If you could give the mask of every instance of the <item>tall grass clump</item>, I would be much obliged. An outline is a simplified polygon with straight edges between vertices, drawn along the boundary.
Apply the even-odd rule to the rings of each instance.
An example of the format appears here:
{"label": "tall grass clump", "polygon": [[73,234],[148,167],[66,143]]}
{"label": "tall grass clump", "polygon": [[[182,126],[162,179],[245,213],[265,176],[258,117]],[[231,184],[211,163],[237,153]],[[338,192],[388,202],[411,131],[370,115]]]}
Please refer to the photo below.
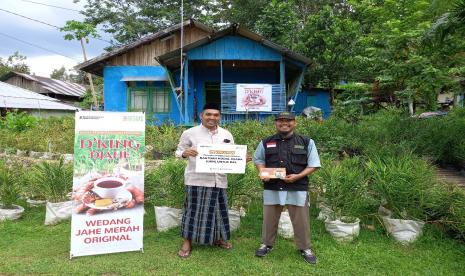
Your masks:
{"label": "tall grass clump", "polygon": [[392,211],[394,218],[407,219],[414,219],[423,221],[427,221],[431,216],[427,209],[435,204],[430,196],[439,188],[435,179],[434,170],[432,167],[424,158],[418,157],[411,153],[407,152],[399,155],[372,156],[367,163],[367,167],[372,185],[372,188],[378,197],[381,205]]}
{"label": "tall grass clump", "polygon": [[235,144],[247,145],[247,150],[249,154],[254,152],[260,141],[265,138],[274,134],[275,132],[274,121],[272,117],[270,117],[263,121],[251,120],[234,122],[226,125],[223,127],[233,134]]}
{"label": "tall grass clump", "polygon": [[317,184],[326,203],[330,208],[332,212],[332,220],[343,217],[362,218],[374,213],[377,205],[369,190],[369,179],[366,171],[363,166],[363,160],[358,157],[344,159],[340,162],[325,162],[320,170],[312,178]]}
{"label": "tall grass clump", "polygon": [[461,239],[465,241],[465,192],[463,188],[459,187],[454,187],[451,191],[450,196],[448,199],[448,211],[444,218],[444,222],[443,222],[455,237]]}
{"label": "tall grass clump", "polygon": [[15,170],[7,166],[4,162],[0,162],[0,208],[7,209],[14,209],[14,204],[17,204],[20,200],[20,187],[18,181],[18,176]]}
{"label": "tall grass clump", "polygon": [[145,186],[146,202],[147,202],[156,206],[166,206],[176,208],[181,208],[184,202],[185,195],[184,176],[184,171],[187,164],[185,160],[178,160],[174,158],[168,158],[161,164],[151,171],[145,173]]}
{"label": "tall grass clump", "polygon": [[228,186],[227,191],[229,204],[230,208],[247,207],[252,200],[260,198],[263,185],[261,181],[258,176],[259,175],[258,171],[252,163],[247,163],[245,174],[228,174]]}
{"label": "tall grass clump", "polygon": [[44,198],[53,203],[65,201],[68,199],[68,194],[72,191],[73,173],[73,167],[70,165],[65,165],[63,159],[61,159],[57,162],[42,162],[34,166],[33,168],[31,177],[32,185],[34,185],[39,197]]}
{"label": "tall grass clump", "polygon": [[146,146],[153,146],[153,156],[149,156],[150,158],[161,159],[165,159],[173,156],[179,142],[180,137],[185,128],[183,127],[173,126],[175,125],[170,123],[157,126],[146,126]]}

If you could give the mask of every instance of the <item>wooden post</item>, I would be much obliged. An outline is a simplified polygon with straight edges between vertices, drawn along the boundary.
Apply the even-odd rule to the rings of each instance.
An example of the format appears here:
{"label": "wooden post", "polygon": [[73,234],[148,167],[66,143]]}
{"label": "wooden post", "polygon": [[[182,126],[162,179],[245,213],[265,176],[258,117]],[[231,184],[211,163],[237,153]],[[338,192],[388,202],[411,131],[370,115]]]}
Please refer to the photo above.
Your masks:
{"label": "wooden post", "polygon": [[221,104],[220,108],[222,108],[223,102],[222,96],[223,92],[222,94],[223,77],[223,60],[220,60],[220,96]]}
{"label": "wooden post", "polygon": [[[92,77],[90,73],[86,73],[91,89],[92,96],[93,102],[97,111],[99,110],[98,101],[97,101],[95,89],[93,83]],[[84,43],[84,38],[81,38],[80,42],[81,44],[83,54],[84,58],[84,61],[87,61],[87,58]]]}
{"label": "wooden post", "polygon": [[281,56],[280,65],[280,85],[281,93],[284,93],[285,101],[284,100],[285,110],[287,110],[287,94],[285,88],[285,64],[283,59]]}
{"label": "wooden post", "polygon": [[188,109],[188,89],[189,91],[188,82],[189,77],[188,72],[188,65],[189,63],[186,56],[186,58],[183,63],[184,65],[184,82],[183,86],[184,100],[184,120],[185,124],[188,124],[189,122]]}
{"label": "wooden post", "polygon": [[296,85],[296,90],[295,94],[294,99],[295,104],[291,107],[291,112],[295,111],[294,110],[295,105],[297,102],[297,98],[301,90],[302,82],[304,77],[305,71],[305,67],[303,68]]}

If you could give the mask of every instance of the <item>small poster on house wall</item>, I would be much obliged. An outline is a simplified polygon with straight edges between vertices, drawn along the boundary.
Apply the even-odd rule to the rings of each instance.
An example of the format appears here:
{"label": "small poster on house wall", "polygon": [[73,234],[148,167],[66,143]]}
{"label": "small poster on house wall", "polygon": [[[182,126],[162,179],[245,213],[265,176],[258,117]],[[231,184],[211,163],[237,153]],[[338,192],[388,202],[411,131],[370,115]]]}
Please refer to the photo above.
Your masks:
{"label": "small poster on house wall", "polygon": [[253,111],[272,111],[272,86],[269,84],[237,84],[236,89],[236,111],[244,111],[248,112]]}
{"label": "small poster on house wall", "polygon": [[141,112],[87,112],[76,112],[74,150],[73,201],[73,210],[71,226],[71,238],[70,257],[143,250],[144,159],[145,137],[145,115]]}

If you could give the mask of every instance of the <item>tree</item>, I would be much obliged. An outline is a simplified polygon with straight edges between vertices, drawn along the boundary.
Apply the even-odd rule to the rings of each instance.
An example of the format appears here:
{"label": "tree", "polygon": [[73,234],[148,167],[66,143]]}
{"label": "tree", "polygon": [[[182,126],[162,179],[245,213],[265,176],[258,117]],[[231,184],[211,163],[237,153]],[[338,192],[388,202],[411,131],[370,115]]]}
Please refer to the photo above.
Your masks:
{"label": "tree", "polygon": [[[81,45],[82,50],[84,59],[84,61],[87,61],[87,57],[84,44],[89,42],[88,41],[89,36],[96,38],[100,36],[96,31],[95,27],[90,24],[73,20],[67,21],[65,26],[59,29],[62,31],[69,32],[65,36],[65,40],[79,40]],[[97,111],[99,108],[99,106],[91,74],[87,72],[87,76],[89,81],[92,94],[93,102]]]}
{"label": "tree", "polygon": [[358,23],[338,13],[329,6],[325,6],[317,15],[309,16],[301,33],[298,48],[307,56],[311,58],[312,62],[309,71],[308,81],[313,85],[318,86],[329,87],[332,92],[335,85],[342,80],[346,80],[349,76],[349,71],[351,70],[353,57],[356,53],[356,46],[360,28]]}
{"label": "tree", "polygon": [[427,35],[430,37],[436,36],[442,43],[448,35],[452,35],[458,32],[465,32],[465,0],[457,0],[452,6],[450,10],[442,14],[434,23]]}
{"label": "tree", "polygon": [[22,55],[17,51],[5,59],[0,58],[0,76],[2,76],[12,71],[23,73],[30,74],[30,69],[26,62],[25,62],[27,58],[26,56]]}
{"label": "tree", "polygon": [[426,35],[439,15],[447,8],[443,1],[437,0],[396,0],[350,0],[353,12],[353,18],[359,22],[364,35],[359,37],[359,44],[362,50],[354,59],[354,76],[358,76],[365,81],[378,81],[382,90],[389,94],[393,93],[401,100],[408,102],[412,112],[414,102],[423,103],[427,109],[433,110],[437,108],[437,96],[439,92],[453,88],[453,73],[461,70],[451,70],[464,66],[463,50],[465,46],[464,40],[458,36],[449,36],[447,43],[440,45]]}
{"label": "tree", "polygon": [[[143,36],[157,31],[180,22],[180,16],[181,0],[121,0],[117,1],[111,0],[86,0],[87,3],[82,12],[86,18],[84,22],[94,26],[100,26],[102,30],[112,35],[119,45],[139,39]],[[185,1],[184,2],[184,18],[202,18],[215,13],[222,5],[220,5],[223,1],[193,0]]]}
{"label": "tree", "polygon": [[51,78],[54,79],[65,81],[68,81],[70,78],[66,71],[67,71],[65,67],[63,65],[61,68],[57,69],[53,69],[52,73],[50,75]]}
{"label": "tree", "polygon": [[273,0],[265,7],[256,24],[257,30],[265,37],[279,44],[292,49],[297,41],[297,36],[301,28],[296,12],[294,10],[294,5],[290,2],[284,2],[276,0]]}

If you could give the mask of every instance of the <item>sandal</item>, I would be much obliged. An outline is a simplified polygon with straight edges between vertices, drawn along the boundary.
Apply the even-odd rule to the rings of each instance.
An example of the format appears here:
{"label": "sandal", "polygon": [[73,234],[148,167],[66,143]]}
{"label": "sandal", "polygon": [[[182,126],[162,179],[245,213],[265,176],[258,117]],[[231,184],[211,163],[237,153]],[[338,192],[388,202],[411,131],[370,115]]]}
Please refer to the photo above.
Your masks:
{"label": "sandal", "polygon": [[191,253],[191,249],[186,250],[182,248],[178,251],[178,257],[183,258],[181,259],[185,259],[189,257],[190,257]]}
{"label": "sandal", "polygon": [[233,246],[231,243],[226,242],[222,240],[217,240],[214,244],[214,245],[219,247],[223,249],[230,250],[234,247]]}

